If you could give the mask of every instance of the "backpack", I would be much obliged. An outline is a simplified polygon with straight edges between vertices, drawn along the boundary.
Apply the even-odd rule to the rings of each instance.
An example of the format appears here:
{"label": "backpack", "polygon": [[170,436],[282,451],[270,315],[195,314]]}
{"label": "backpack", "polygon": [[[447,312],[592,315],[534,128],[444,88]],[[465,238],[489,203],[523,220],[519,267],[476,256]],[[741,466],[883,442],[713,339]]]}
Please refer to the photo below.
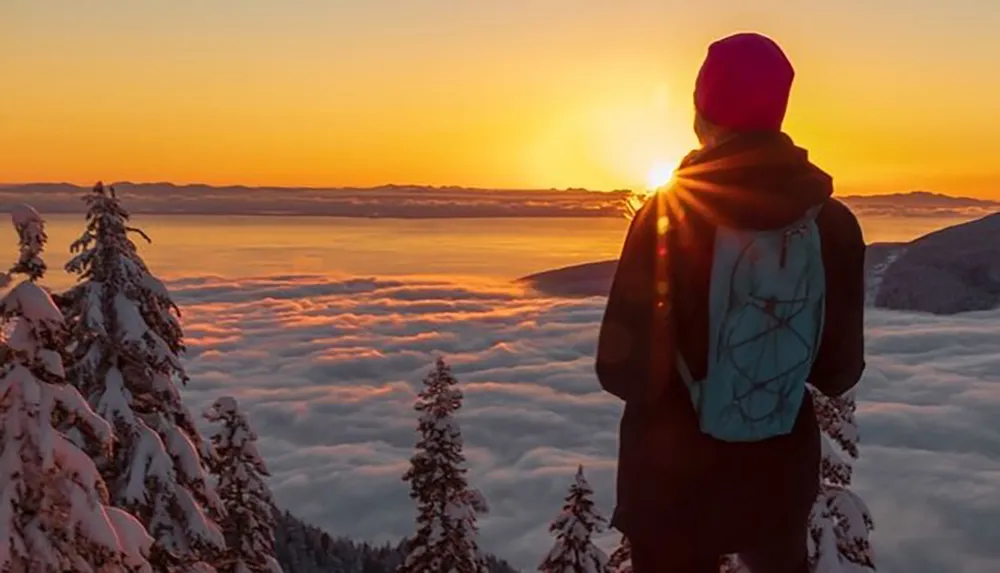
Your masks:
{"label": "backpack", "polygon": [[752,442],[790,433],[795,423],[806,389],[806,383],[818,350],[824,322],[826,286],[819,231],[815,220],[821,206],[816,206],[788,227],[771,230],[743,230],[719,226],[716,231],[708,307],[709,340],[706,378],[695,381],[683,357],[677,352],[677,367],[697,413],[701,431],[718,439],[730,442]]}

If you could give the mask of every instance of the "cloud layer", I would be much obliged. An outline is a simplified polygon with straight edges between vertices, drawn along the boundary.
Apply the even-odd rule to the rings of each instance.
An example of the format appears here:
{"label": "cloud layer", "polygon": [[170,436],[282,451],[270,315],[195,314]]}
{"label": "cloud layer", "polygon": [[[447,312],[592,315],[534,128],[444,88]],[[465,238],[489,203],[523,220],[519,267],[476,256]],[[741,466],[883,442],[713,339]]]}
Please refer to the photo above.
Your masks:
{"label": "cloud layer", "polygon": [[[402,479],[415,439],[414,394],[436,355],[445,354],[463,385],[467,401],[460,418],[471,468],[470,480],[488,496],[493,513],[481,522],[482,545],[529,571],[551,546],[546,526],[557,513],[577,463],[585,464],[600,507],[608,514],[612,507],[619,404],[600,392],[591,365],[603,300],[541,298],[505,285],[457,285],[443,281],[362,279],[336,282],[317,276],[285,276],[239,280],[188,278],[170,284],[184,310],[192,383],[185,393],[192,408],[202,408],[223,392],[239,397],[262,436],[261,448],[273,472],[272,485],[280,505],[334,533],[375,540],[395,539],[412,531],[413,508]],[[884,570],[911,573],[991,573],[1000,569],[1000,416],[1000,333],[995,326],[1000,313],[973,314],[945,319],[872,311],[868,319],[869,368],[861,387],[862,456],[856,486],[875,512],[877,549]]]}

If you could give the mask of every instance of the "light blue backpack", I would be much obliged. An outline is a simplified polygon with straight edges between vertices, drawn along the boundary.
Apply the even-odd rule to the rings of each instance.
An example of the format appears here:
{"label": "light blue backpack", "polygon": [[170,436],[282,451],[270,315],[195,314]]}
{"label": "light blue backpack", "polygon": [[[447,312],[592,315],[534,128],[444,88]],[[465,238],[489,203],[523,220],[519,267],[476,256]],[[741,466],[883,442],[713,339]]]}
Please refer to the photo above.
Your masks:
{"label": "light blue backpack", "polygon": [[793,224],[777,230],[751,231],[721,227],[717,228],[709,300],[709,336],[707,374],[705,380],[694,380],[683,356],[677,355],[678,370],[688,389],[703,432],[721,440],[732,442],[752,442],[788,433],[792,430],[806,391],[806,383],[818,350],[824,322],[825,300],[825,277],[819,233],[815,220],[820,210],[818,205]]}

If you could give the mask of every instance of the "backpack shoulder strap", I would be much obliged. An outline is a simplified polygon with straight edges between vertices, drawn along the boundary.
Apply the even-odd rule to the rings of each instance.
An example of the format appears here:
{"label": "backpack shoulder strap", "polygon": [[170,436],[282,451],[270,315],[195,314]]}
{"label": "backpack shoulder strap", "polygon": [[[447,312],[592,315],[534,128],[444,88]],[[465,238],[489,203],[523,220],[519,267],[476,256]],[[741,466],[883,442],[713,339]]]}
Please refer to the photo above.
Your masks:
{"label": "backpack shoulder strap", "polygon": [[695,381],[686,361],[679,350],[675,350],[675,358],[677,371],[684,383],[689,387],[694,385],[696,381]]}
{"label": "backpack shoulder strap", "polygon": [[797,220],[796,224],[803,224],[814,221],[816,220],[823,208],[824,203],[820,203],[815,205],[806,210],[805,214]]}
{"label": "backpack shoulder strap", "polygon": [[[692,225],[696,227],[702,223],[697,218],[701,216],[696,209],[692,209],[681,201],[671,201],[667,200],[667,215],[672,232],[667,233],[667,245],[669,265],[669,280],[675,285],[683,278],[678,275],[678,266],[677,261],[682,252],[678,238],[678,234],[682,225]],[[683,382],[688,386],[692,385],[695,381],[687,361],[677,343],[677,316],[675,312],[671,312],[668,319],[670,320],[669,328],[674,342],[673,354],[674,362],[674,369],[680,375]],[[677,288],[670,288],[670,304],[675,305]],[[688,232],[695,227],[688,226]]]}

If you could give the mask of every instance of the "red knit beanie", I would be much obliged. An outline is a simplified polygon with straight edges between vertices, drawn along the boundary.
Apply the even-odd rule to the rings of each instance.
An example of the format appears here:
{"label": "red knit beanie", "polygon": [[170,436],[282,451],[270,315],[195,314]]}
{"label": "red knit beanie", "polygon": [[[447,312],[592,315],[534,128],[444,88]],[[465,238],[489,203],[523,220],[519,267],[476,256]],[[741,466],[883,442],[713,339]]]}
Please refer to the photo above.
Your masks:
{"label": "red knit beanie", "polygon": [[741,33],[713,42],[696,80],[695,107],[704,118],[715,125],[734,131],[780,131],[787,108],[794,72],[791,64],[779,46],[771,39],[757,33]]}

